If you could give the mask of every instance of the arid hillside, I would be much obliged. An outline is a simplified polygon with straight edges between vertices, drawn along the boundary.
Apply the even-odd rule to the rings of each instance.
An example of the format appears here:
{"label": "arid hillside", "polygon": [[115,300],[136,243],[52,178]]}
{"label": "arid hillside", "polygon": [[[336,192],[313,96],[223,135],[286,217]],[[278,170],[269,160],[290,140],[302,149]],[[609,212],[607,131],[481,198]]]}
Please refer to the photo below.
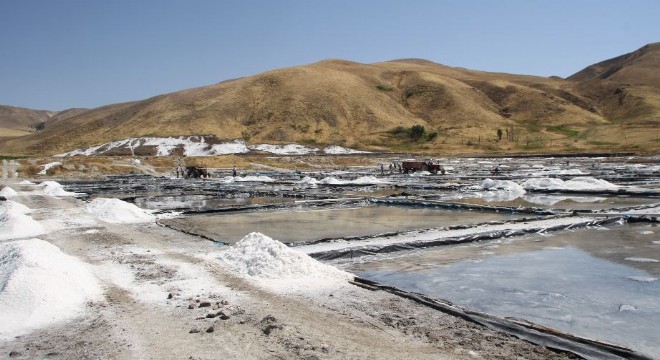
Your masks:
{"label": "arid hillside", "polygon": [[10,106],[0,105],[0,137],[7,137],[22,136],[34,132],[37,125],[46,121],[54,114],[54,112],[42,110],[34,110],[23,108]]}
{"label": "arid hillside", "polygon": [[600,79],[604,79],[611,80],[626,84],[642,85],[646,85],[660,88],[660,73],[657,68],[660,64],[660,43],[652,43],[644,46],[636,51],[613,58],[590,66],[567,78],[568,80],[581,81]]}
{"label": "arid hillside", "polygon": [[[253,76],[154,97],[149,99],[72,113],[52,119],[41,132],[0,142],[0,153],[7,155],[49,155],[131,137],[152,136],[212,135],[222,140],[244,139],[249,143],[293,143],[317,145],[339,145],[369,151],[413,151],[446,154],[535,152],[539,153],[628,151],[652,153],[660,150],[660,88],[653,85],[653,77],[660,73],[660,45],[652,44],[630,54],[588,68],[566,80],[562,79],[475,71],[449,67],[420,59],[409,59],[370,64],[364,64],[341,60],[328,60],[308,65],[270,71]],[[604,76],[612,66],[619,68],[612,74]],[[632,77],[649,80],[645,82],[632,82]]]}

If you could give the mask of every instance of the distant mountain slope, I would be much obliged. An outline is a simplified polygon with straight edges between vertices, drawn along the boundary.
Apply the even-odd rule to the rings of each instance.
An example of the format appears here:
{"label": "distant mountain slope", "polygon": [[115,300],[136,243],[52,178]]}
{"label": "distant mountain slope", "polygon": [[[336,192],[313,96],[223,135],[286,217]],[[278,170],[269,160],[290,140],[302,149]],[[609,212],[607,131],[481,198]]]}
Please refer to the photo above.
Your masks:
{"label": "distant mountain slope", "polygon": [[5,136],[10,131],[16,134],[26,134],[33,131],[35,126],[40,123],[44,122],[50,118],[55,112],[42,110],[35,110],[24,108],[10,106],[0,105],[0,136]]}
{"label": "distant mountain slope", "polygon": [[633,52],[626,54],[589,66],[567,78],[568,80],[579,81],[584,81],[597,79],[606,80],[610,80],[625,84],[646,85],[652,86],[660,88],[660,42],[647,45]]}
{"label": "distant mountain slope", "polygon": [[[308,65],[274,70],[248,77],[226,81],[213,85],[161,95],[149,99],[64,114],[52,119],[42,132],[0,142],[0,151],[9,154],[53,154],[129,138],[210,135],[222,141],[244,139],[248,144],[267,143],[281,144],[338,145],[367,151],[420,151],[454,153],[533,151],[553,152],[557,151],[628,150],[652,151],[659,148],[656,136],[660,114],[660,88],[644,85],[625,84],[611,79],[601,80],[586,76],[584,81],[567,81],[562,79],[475,71],[445,66],[421,59],[405,59],[372,64],[363,64],[342,60],[327,60]],[[628,58],[629,67],[658,73],[658,65],[643,59],[654,56],[656,44],[652,44],[637,57],[644,67]],[[418,141],[411,140],[409,130],[414,125],[422,125],[429,135]]]}

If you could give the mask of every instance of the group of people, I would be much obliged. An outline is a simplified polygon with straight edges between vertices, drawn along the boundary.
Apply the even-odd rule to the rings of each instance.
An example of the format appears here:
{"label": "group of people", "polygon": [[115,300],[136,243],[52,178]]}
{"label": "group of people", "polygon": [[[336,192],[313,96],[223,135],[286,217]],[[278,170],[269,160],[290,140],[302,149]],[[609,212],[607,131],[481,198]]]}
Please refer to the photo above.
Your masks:
{"label": "group of people", "polygon": [[[185,168],[179,163],[177,163],[175,167],[176,178],[181,178],[179,177],[186,178],[191,177],[191,169],[198,169],[194,167],[191,167]],[[237,166],[236,168],[235,164],[232,169],[232,177],[234,177],[238,176]],[[192,176],[195,177],[210,177],[209,173],[204,168],[204,173],[199,176]]]}
{"label": "group of people", "polygon": [[[398,163],[394,161],[390,161],[388,166],[389,168],[389,173],[393,173],[395,170],[399,172],[399,173],[402,172],[401,162]],[[385,174],[385,170],[384,163],[379,163],[379,166],[381,175],[383,175]]]}

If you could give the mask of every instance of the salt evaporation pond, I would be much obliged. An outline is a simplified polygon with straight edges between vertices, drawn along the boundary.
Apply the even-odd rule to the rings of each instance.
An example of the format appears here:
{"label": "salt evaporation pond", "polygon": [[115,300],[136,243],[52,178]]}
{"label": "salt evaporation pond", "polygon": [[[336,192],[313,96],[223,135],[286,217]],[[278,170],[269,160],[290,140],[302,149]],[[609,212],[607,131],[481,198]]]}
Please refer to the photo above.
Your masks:
{"label": "salt evaporation pond", "polygon": [[134,200],[135,204],[142,208],[152,210],[176,210],[180,209],[191,210],[205,210],[238,206],[262,205],[292,202],[295,200],[289,198],[267,197],[237,196],[233,198],[222,198],[205,195],[180,195],[178,196],[138,197]]}
{"label": "salt evaporation pond", "polygon": [[543,194],[526,194],[513,200],[498,200],[490,201],[481,197],[468,198],[464,198],[454,201],[460,203],[513,207],[530,207],[577,210],[595,210],[624,208],[654,204],[660,202],[660,198],[646,197],[614,196],[597,194],[595,195],[565,195]]}
{"label": "salt evaporation pond", "polygon": [[640,224],[627,224],[603,229],[590,229],[559,233],[555,235],[537,235],[499,240],[467,245],[455,246],[376,257],[356,263],[351,260],[344,260],[336,265],[361,277],[406,290],[435,296],[469,308],[497,315],[519,318],[581,336],[622,345],[660,359],[660,273],[660,227]]}
{"label": "salt evaporation pond", "polygon": [[441,209],[417,208],[390,206],[363,206],[352,208],[310,209],[226,214],[192,215],[162,221],[169,226],[208,237],[218,241],[232,244],[251,232],[260,232],[285,243],[304,242],[326,239],[372,235],[383,233],[464,224],[520,218],[522,215],[503,213],[470,211],[465,212]]}

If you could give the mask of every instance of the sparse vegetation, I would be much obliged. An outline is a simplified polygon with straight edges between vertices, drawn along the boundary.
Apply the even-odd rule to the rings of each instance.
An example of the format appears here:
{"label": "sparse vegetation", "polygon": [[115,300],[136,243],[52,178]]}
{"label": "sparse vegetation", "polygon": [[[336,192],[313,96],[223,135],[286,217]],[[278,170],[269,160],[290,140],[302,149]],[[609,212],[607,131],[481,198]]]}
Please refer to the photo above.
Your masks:
{"label": "sparse vegetation", "polygon": [[247,142],[251,139],[251,133],[247,130],[243,130],[241,134],[243,140]]}
{"label": "sparse vegetation", "polygon": [[398,126],[388,132],[393,136],[397,138],[404,139],[408,139],[414,142],[427,141],[431,141],[438,137],[438,132],[433,132],[427,133],[425,127],[422,125],[414,125],[409,128],[406,128],[402,126]]}
{"label": "sparse vegetation", "polygon": [[576,130],[570,128],[566,125],[558,125],[554,126],[546,126],[546,130],[552,132],[562,134],[568,137],[573,137],[578,136],[580,132]]}
{"label": "sparse vegetation", "polygon": [[425,130],[424,126],[420,125],[413,125],[410,130],[410,138],[414,141],[418,141],[424,136],[425,132]]}
{"label": "sparse vegetation", "polygon": [[387,92],[396,90],[392,87],[387,85],[381,84],[377,85],[376,84],[376,89]]}

